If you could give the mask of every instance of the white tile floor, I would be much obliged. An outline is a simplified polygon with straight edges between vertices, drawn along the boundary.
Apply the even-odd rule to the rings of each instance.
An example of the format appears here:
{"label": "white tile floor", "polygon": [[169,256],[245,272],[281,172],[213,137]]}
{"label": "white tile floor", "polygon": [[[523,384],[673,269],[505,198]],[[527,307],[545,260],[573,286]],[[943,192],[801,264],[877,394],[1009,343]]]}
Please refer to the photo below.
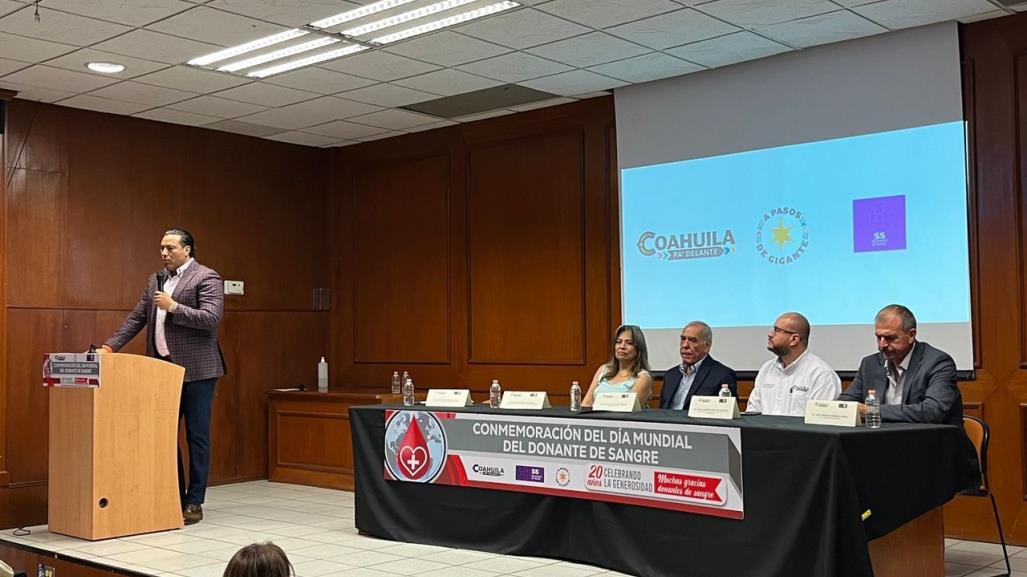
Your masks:
{"label": "white tile floor", "polygon": [[[97,542],[85,541],[47,532],[45,526],[33,527],[29,536],[15,537],[10,529],[0,532],[0,539],[21,543],[83,559],[161,577],[221,577],[228,560],[240,546],[256,542],[271,541],[283,547],[295,568],[297,577],[396,577],[402,575],[425,577],[495,577],[502,574],[523,577],[583,577],[595,575],[614,577],[622,574],[595,567],[542,558],[502,556],[483,552],[381,540],[358,535],[353,523],[353,493],[260,481],[209,488],[204,522],[180,530]],[[946,540],[946,577],[984,577],[1004,572],[1000,545],[968,541]],[[1027,548],[1009,546],[1014,577],[1027,577]]]}

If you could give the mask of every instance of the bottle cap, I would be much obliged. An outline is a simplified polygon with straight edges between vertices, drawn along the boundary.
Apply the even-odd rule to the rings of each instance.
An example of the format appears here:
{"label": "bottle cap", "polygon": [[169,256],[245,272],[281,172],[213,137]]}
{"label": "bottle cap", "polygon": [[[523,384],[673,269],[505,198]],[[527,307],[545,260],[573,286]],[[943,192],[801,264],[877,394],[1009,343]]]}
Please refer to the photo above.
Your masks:
{"label": "bottle cap", "polygon": [[876,388],[869,388],[868,391],[869,394],[876,394]]}
{"label": "bottle cap", "polygon": [[321,364],[322,363],[326,362],[324,356],[322,356],[320,360]]}

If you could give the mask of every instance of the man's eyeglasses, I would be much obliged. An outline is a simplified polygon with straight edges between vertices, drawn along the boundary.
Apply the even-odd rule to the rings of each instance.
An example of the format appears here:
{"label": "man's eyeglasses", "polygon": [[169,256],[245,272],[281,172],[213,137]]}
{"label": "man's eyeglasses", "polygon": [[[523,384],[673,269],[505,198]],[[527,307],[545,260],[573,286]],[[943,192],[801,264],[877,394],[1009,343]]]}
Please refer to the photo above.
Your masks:
{"label": "man's eyeglasses", "polygon": [[791,335],[796,335],[799,333],[780,328],[780,327],[776,326],[776,325],[772,327],[772,329],[775,334],[779,333],[783,333]]}

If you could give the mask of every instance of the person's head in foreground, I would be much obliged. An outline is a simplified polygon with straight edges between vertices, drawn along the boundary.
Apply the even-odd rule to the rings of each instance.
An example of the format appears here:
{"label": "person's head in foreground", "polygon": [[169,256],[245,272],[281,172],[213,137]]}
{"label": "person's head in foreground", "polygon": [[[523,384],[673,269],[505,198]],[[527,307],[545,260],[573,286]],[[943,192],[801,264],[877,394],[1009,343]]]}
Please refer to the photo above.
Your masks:
{"label": "person's head in foreground", "polygon": [[247,545],[237,551],[230,560],[224,572],[222,577],[290,577],[294,575],[293,569],[284,551],[278,546],[270,542]]}

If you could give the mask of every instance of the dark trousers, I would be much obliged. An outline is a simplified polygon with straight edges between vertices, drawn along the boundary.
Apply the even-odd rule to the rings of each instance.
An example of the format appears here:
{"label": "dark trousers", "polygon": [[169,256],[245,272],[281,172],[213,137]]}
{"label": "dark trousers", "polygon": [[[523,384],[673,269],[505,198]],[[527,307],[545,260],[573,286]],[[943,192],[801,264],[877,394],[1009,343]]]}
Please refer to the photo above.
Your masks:
{"label": "dark trousers", "polygon": [[178,462],[178,474],[181,504],[204,504],[210,466],[210,424],[215,385],[218,378],[183,383],[180,405],[180,419],[184,418],[189,457],[189,482],[186,488],[182,453],[179,447]]}

